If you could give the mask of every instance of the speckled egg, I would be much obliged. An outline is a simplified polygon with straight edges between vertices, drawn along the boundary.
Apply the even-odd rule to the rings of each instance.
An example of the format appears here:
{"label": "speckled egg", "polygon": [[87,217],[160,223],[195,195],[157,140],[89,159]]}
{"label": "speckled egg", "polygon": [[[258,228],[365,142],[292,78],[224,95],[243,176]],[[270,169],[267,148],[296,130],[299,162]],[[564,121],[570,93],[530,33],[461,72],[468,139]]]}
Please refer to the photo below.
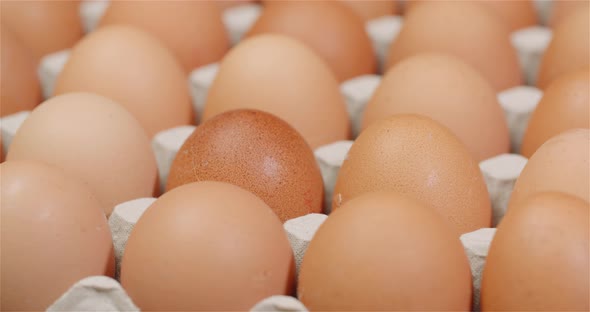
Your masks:
{"label": "speckled egg", "polygon": [[298,132],[282,120],[265,112],[250,110],[234,110],[222,114],[200,125],[181,147],[172,165],[167,183],[167,191],[187,183],[208,180],[227,182],[241,187],[253,193],[262,199],[275,211],[282,221],[322,210],[323,190],[323,181],[312,151]]}

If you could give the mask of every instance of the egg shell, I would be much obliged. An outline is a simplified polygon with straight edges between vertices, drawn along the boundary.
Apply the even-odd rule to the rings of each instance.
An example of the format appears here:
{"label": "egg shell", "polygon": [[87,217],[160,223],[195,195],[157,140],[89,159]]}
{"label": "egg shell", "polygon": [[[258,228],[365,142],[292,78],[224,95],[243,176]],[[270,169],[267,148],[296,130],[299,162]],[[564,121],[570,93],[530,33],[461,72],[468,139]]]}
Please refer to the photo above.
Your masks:
{"label": "egg shell", "polygon": [[590,259],[589,220],[590,205],[586,202],[573,196],[555,192],[546,192],[533,195],[512,208],[501,223],[491,244],[483,274],[481,299],[482,311],[587,311],[590,307],[589,267]]}
{"label": "egg shell", "polygon": [[1,262],[2,299],[0,308],[4,311],[27,310],[44,310],[74,283],[84,277],[95,275],[114,275],[114,262],[113,247],[109,229],[100,202],[82,182],[58,169],[41,163],[26,161],[8,161],[0,164],[0,174],[2,185],[0,192],[2,200],[0,212],[2,245]]}
{"label": "egg shell", "polygon": [[545,91],[542,98],[530,119],[522,142],[521,153],[527,157],[531,157],[538,148],[545,142],[552,137],[568,130],[578,128],[590,128],[590,70],[586,70],[578,71],[567,74],[561,76],[551,83]]}
{"label": "egg shell", "polygon": [[[41,102],[41,91],[36,72],[36,65],[37,61],[28,47],[26,47],[16,35],[2,24],[1,30],[0,59],[1,57],[0,96],[0,117],[13,114],[25,110],[32,110],[35,106]],[[6,3],[2,1],[2,7]]]}
{"label": "egg shell", "polygon": [[540,67],[537,80],[537,86],[543,90],[554,80],[559,76],[572,71],[581,70],[587,68],[590,64],[590,11],[587,9],[577,10],[570,15],[554,29],[552,39],[543,56]]}
{"label": "egg shell", "polygon": [[418,114],[427,116],[439,122],[450,129],[468,148],[472,156],[479,161],[501,154],[509,152],[510,142],[509,132],[503,112],[499,104],[493,88],[477,71],[457,58],[443,54],[425,53],[406,58],[388,71],[370,100],[363,114],[362,127],[364,129],[377,120],[396,114]]}
{"label": "egg shell", "polygon": [[249,37],[266,33],[276,33],[290,36],[299,40],[307,45],[325,60],[334,72],[340,82],[364,74],[375,73],[377,68],[372,46],[364,25],[362,18],[344,4],[334,1],[268,1],[262,14],[246,35]]}
{"label": "egg shell", "polygon": [[563,20],[567,20],[570,14],[580,11],[589,10],[590,1],[584,0],[579,0],[575,1],[552,1],[552,4],[550,18],[548,24],[554,28],[558,26]]}
{"label": "egg shell", "polygon": [[150,137],[162,130],[177,126],[190,124],[194,120],[189,91],[185,73],[173,54],[155,37],[141,30],[127,26],[114,25],[100,28],[88,35],[73,48],[69,58],[55,84],[54,94],[58,95],[70,92],[91,92],[110,98],[121,104],[138,119]]}
{"label": "egg shell", "polygon": [[513,31],[523,28],[533,26],[537,24],[537,15],[532,0],[514,0],[504,1],[487,0],[483,1],[474,1],[483,5],[484,5],[489,9],[496,13]]}
{"label": "egg shell", "polygon": [[355,310],[376,311],[440,310],[467,311],[471,308],[471,274],[468,261],[458,236],[444,220],[431,209],[419,202],[395,193],[378,192],[365,194],[349,201],[330,215],[317,231],[307,250],[302,265],[298,289],[299,299],[312,311],[351,311]]}
{"label": "egg shell", "polygon": [[312,151],[299,134],[284,121],[270,114],[252,110],[234,110],[220,115],[200,125],[186,141],[178,152],[170,170],[167,186],[168,191],[184,184],[197,181],[212,180],[231,183],[250,191],[266,202],[283,221],[310,213],[322,211],[323,193],[323,184],[321,174]]}
{"label": "egg shell", "polygon": [[280,35],[261,35],[243,41],[226,55],[208,92],[203,115],[205,121],[223,112],[235,109],[247,108],[260,110],[273,114],[286,121],[298,131],[313,148],[349,138],[350,126],[344,99],[340,92],[338,83],[326,64],[306,46],[296,40]]}
{"label": "egg shell", "polygon": [[332,205],[332,211],[336,210],[348,201],[364,193],[383,190],[394,191],[416,198],[435,210],[453,227],[457,235],[473,231],[485,227],[489,227],[491,223],[491,207],[489,195],[477,162],[472,157],[466,147],[446,128],[428,117],[416,115],[397,115],[375,122],[361,133],[352,146],[340,170],[335,187]]}
{"label": "egg shell", "polygon": [[395,1],[373,1],[369,0],[365,1],[351,0],[339,0],[348,6],[356,12],[360,16],[366,21],[385,16],[397,14],[399,10],[398,9],[398,3]]}
{"label": "egg shell", "polygon": [[9,27],[23,43],[31,49],[34,56],[38,59],[47,54],[71,47],[83,36],[83,32],[79,9],[80,1],[2,1],[1,6],[1,10],[2,27]]}
{"label": "egg shell", "polygon": [[172,50],[187,73],[200,66],[219,61],[229,48],[229,38],[222,21],[220,9],[213,2],[203,1],[113,1],[110,5],[101,19],[99,26],[123,24],[135,26],[152,34],[157,37],[168,47]]}
{"label": "egg shell", "polygon": [[516,182],[510,199],[508,211],[519,202],[536,193],[548,191],[561,192],[578,197],[590,203],[590,153],[590,129],[573,129],[560,134],[547,141],[531,156]]}
{"label": "egg shell", "polygon": [[516,52],[509,39],[510,31],[495,14],[479,4],[465,1],[429,1],[416,6],[405,16],[403,28],[390,48],[387,69],[409,56],[423,52],[437,52],[455,55],[478,70],[492,85],[497,92],[521,84],[523,79]]}
{"label": "egg shell", "polygon": [[295,270],[292,251],[279,219],[263,201],[251,193],[236,186],[221,182],[205,181],[184,185],[165,194],[149,207],[139,220],[129,238],[123,259],[121,283],[135,303],[143,310],[220,310],[233,311],[249,309],[260,300],[272,295],[286,295],[292,293]]}
{"label": "egg shell", "polygon": [[71,93],[51,98],[36,108],[22,124],[12,142],[6,160],[37,160],[56,166],[81,179],[96,194],[104,209],[108,216],[116,204],[135,198],[152,196],[157,180],[157,166],[148,138],[136,119],[121,106],[111,100],[97,95],[85,93]]}

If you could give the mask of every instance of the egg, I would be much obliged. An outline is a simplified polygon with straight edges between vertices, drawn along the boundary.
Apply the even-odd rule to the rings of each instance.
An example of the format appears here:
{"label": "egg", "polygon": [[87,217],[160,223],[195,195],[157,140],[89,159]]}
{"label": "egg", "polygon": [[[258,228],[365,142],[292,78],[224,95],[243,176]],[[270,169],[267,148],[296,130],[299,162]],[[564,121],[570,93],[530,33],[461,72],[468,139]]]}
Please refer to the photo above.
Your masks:
{"label": "egg", "polygon": [[561,192],[578,197],[590,203],[590,154],[590,129],[573,129],[555,136],[547,141],[531,156],[516,182],[509,203],[509,210],[528,197],[540,192],[552,191]]}
{"label": "egg", "polygon": [[80,1],[30,1],[23,0],[19,1],[1,1],[1,13],[2,27],[8,27],[26,46],[30,48],[34,57],[40,58],[48,54],[72,47],[83,35],[82,23],[79,11]]}
{"label": "egg", "polygon": [[510,30],[492,11],[477,3],[461,1],[429,1],[416,6],[407,13],[404,20],[404,24],[398,36],[390,48],[386,68],[391,68],[406,57],[423,52],[439,52],[455,55],[478,70],[492,85],[497,92],[522,84],[522,76],[516,52],[510,41]]}
{"label": "egg", "polygon": [[362,195],[349,201],[330,215],[320,227],[310,243],[303,260],[298,287],[298,298],[312,311],[443,311],[469,311],[471,306],[471,274],[469,264],[462,246],[456,234],[438,214],[418,201],[391,192],[376,192]]}
{"label": "egg", "polygon": [[110,231],[100,203],[90,190],[79,181],[58,169],[41,163],[26,161],[8,161],[0,164],[0,174],[2,186],[0,190],[1,203],[0,212],[2,245],[1,262],[1,310],[6,311],[43,311],[62,295],[72,284],[85,277],[99,275],[114,276],[114,255]]}
{"label": "egg", "polygon": [[577,1],[554,1],[552,2],[550,18],[548,23],[550,27],[556,27],[563,20],[567,19],[569,15],[575,12],[580,11],[589,10],[590,1],[586,0],[579,0]]}
{"label": "egg", "polygon": [[435,53],[423,53],[405,59],[388,71],[365,109],[361,127],[366,128],[375,121],[396,114],[413,113],[427,116],[439,122],[450,129],[468,148],[474,158],[481,161],[496,155],[509,152],[510,143],[508,129],[504,115],[492,86],[475,69],[453,56]]}
{"label": "egg", "polygon": [[248,4],[253,2],[257,2],[258,1],[250,0],[215,0],[214,2],[219,8],[223,10],[231,8],[237,6]]}
{"label": "egg", "polygon": [[512,0],[506,1],[484,0],[485,1],[477,0],[476,2],[484,5],[489,9],[497,13],[500,18],[502,18],[512,31],[537,25],[537,15],[534,4],[532,0]]}
{"label": "egg", "polygon": [[542,192],[531,196],[509,211],[498,228],[489,250],[483,274],[481,297],[482,311],[585,311],[590,309],[589,265],[590,261],[589,219],[590,205],[579,198],[556,192]]}
{"label": "egg", "polygon": [[368,0],[364,1],[352,0],[339,0],[351,8],[358,14],[366,21],[379,18],[384,16],[393,15],[398,13],[398,5],[396,1],[378,1]]}
{"label": "egg", "polygon": [[536,150],[545,142],[552,137],[570,129],[581,128],[590,128],[590,71],[587,69],[562,75],[550,84],[545,91],[541,100],[530,118],[523,140],[521,150],[521,154],[527,157],[531,157]]}
{"label": "egg", "polygon": [[374,54],[372,44],[365,29],[364,21],[352,10],[345,5],[336,1],[268,1],[262,14],[247,33],[248,37],[266,33],[284,34],[299,40],[307,45],[326,61],[341,82],[360,75],[375,73],[377,69],[377,64]]}
{"label": "egg", "polygon": [[189,311],[204,310],[247,311],[259,301],[271,295],[289,295],[294,289],[294,259],[290,244],[279,220],[269,207],[258,197],[236,186],[220,182],[204,181],[184,185],[165,194],[150,206],[135,226],[128,240],[122,264],[121,283],[135,303],[143,310],[180,310]]}
{"label": "egg", "polygon": [[221,64],[217,76],[208,92],[202,120],[207,120],[223,112],[235,109],[247,108],[265,111],[285,120],[298,131],[313,148],[349,138],[350,132],[350,123],[344,100],[337,81],[327,65],[305,45],[289,37],[278,35],[260,35],[243,41],[228,53]]}
{"label": "egg", "polygon": [[559,76],[571,71],[574,71],[586,68],[590,65],[590,13],[587,8],[586,10],[577,10],[570,15],[560,23],[553,31],[552,39],[543,55],[539,69],[537,81],[537,87],[544,89]]}
{"label": "egg", "polygon": [[101,20],[99,26],[122,24],[138,27],[156,36],[172,50],[187,73],[198,67],[219,61],[229,48],[229,39],[222,21],[220,9],[213,3],[206,1],[112,1]]}
{"label": "egg", "polygon": [[55,95],[73,92],[86,92],[95,93],[112,99],[122,105],[136,117],[147,133],[151,137],[160,131],[174,127],[193,123],[193,113],[186,74],[172,53],[161,44],[159,40],[145,32],[129,26],[112,25],[103,27],[89,34],[74,47],[68,60],[55,83]]}
{"label": "egg", "polygon": [[44,102],[33,111],[20,127],[12,141],[7,157],[7,161],[18,160],[32,160],[41,161],[63,169],[70,174],[79,178],[95,193],[106,214],[109,216],[114,206],[123,202],[141,197],[150,197],[153,193],[157,177],[156,161],[148,138],[137,120],[121,106],[111,100],[94,94],[72,93],[54,97]]}
{"label": "egg", "polygon": [[375,122],[363,131],[353,144],[338,174],[333,194],[332,209],[337,210],[348,201],[365,193],[384,190],[397,192],[420,200],[440,214],[453,228],[457,235],[473,231],[491,225],[491,211],[489,195],[477,162],[458,138],[446,128],[428,117],[416,115],[396,115]]}
{"label": "egg", "polygon": [[171,190],[181,185],[196,181],[212,180],[226,182],[239,186],[253,193],[266,202],[283,221],[322,210],[323,192],[323,181],[312,151],[299,134],[285,122],[271,114],[252,110],[233,110],[220,115],[200,125],[184,143],[173,162],[167,183],[167,190]]}
{"label": "egg", "polygon": [[[460,2],[470,2],[480,4],[495,14],[499,18],[513,31],[532,26],[537,25],[537,16],[533,2],[530,0],[505,0],[501,1],[489,0],[466,0]],[[413,8],[416,4],[420,4],[429,1],[421,0],[412,0],[407,2],[408,11]],[[446,0],[435,0],[438,1],[448,1]]]}
{"label": "egg", "polygon": [[37,62],[31,51],[6,27],[3,24],[0,28],[1,34],[0,55],[1,61],[0,68],[1,72],[0,79],[0,117],[16,113],[25,110],[32,110],[41,100],[41,91],[39,82],[37,76]]}

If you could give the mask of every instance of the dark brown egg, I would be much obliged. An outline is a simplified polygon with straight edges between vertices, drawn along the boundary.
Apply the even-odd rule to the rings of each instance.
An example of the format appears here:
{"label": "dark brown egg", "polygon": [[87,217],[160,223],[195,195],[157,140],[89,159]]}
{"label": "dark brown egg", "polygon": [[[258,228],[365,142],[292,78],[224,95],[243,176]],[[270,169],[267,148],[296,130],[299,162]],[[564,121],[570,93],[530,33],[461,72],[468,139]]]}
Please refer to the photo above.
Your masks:
{"label": "dark brown egg", "polygon": [[210,180],[226,182],[239,186],[253,193],[262,199],[275,211],[282,221],[322,210],[323,190],[323,181],[312,151],[299,133],[281,119],[265,112],[250,110],[235,110],[218,115],[199,126],[187,140],[179,151],[172,165],[167,183],[167,190],[192,182]]}

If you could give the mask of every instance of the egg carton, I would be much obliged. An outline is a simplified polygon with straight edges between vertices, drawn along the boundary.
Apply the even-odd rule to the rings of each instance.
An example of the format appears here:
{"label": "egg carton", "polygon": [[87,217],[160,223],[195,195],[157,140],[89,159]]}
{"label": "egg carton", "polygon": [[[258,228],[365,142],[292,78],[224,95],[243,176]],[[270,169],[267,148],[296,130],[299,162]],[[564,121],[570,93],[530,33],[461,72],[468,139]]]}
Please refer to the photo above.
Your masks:
{"label": "egg carton", "polygon": [[[73,286],[50,307],[47,311],[93,311],[100,310],[123,311],[139,311],[116,280],[102,276],[84,278]],[[515,154],[504,154],[482,161],[480,167],[489,192],[493,211],[493,227],[500,222],[506,210],[507,204],[515,182],[527,161],[525,157]],[[504,111],[510,130],[512,152],[517,153],[529,118],[542,96],[542,91],[532,86],[520,86],[498,93],[498,100]],[[534,26],[513,32],[511,40],[518,53],[520,64],[527,84],[533,85],[540,59],[552,36],[550,29],[542,26]],[[157,199],[153,198],[140,198],[117,205],[109,219],[115,249],[116,263],[116,278],[119,277],[121,259],[129,235],[142,214]],[[344,96],[355,136],[359,134],[361,113],[382,79],[380,75],[363,75],[341,83],[341,92]],[[353,141],[340,141],[318,148],[314,152],[324,183],[326,213],[330,212],[332,195],[337,175]],[[153,139],[152,145],[157,161],[162,191],[170,169],[176,153],[194,130],[195,126],[183,126],[159,132]],[[494,228],[486,228],[462,235],[461,238],[472,270],[474,293],[474,310],[479,311],[479,290],[483,268],[491,240],[496,232]],[[326,214],[310,214],[284,222],[284,227],[295,257],[297,274],[308,245],[317,230],[327,217]],[[372,41],[376,57],[382,71],[388,48],[395,39],[403,24],[402,16],[386,16],[367,22],[366,29]],[[256,4],[247,4],[225,10],[223,17],[232,44],[237,44],[259,16],[262,8]],[[201,116],[208,91],[216,76],[220,64],[209,64],[193,71],[188,77],[195,111]],[[42,59],[38,71],[44,96],[48,99],[52,94],[55,80],[68,59],[69,49],[48,55]],[[258,303],[251,311],[306,311],[305,306],[295,298],[287,296],[273,296]],[[86,32],[92,31],[108,6],[108,0],[83,0],[81,7],[81,14]],[[3,150],[8,151],[12,139],[30,112],[24,111],[0,119]],[[550,1],[536,0],[535,4],[546,18]]]}

